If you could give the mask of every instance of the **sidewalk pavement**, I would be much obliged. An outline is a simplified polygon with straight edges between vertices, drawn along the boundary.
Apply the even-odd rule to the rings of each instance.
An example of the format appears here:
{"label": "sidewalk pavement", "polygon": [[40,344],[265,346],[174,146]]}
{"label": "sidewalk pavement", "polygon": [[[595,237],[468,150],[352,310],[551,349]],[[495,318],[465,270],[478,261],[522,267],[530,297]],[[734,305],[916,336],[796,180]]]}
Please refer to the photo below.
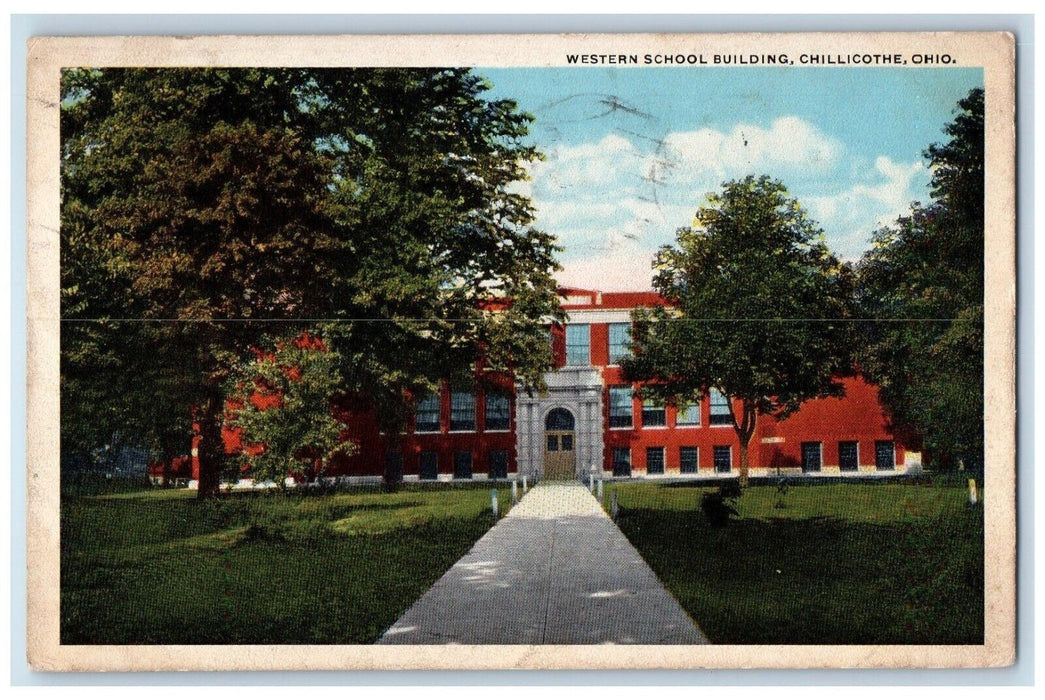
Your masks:
{"label": "sidewalk pavement", "polygon": [[543,483],[534,487],[378,640],[378,644],[707,644],[707,640],[584,486],[574,483]]}

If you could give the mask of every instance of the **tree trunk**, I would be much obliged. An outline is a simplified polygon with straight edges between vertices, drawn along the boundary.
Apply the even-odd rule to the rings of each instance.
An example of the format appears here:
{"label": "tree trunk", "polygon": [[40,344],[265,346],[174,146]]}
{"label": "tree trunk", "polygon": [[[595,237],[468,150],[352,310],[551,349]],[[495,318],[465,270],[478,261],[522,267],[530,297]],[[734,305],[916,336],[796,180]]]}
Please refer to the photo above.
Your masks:
{"label": "tree trunk", "polygon": [[757,411],[754,402],[744,400],[742,406],[742,420],[738,423],[734,418],[734,426],[739,440],[740,446],[739,483],[740,488],[746,488],[749,484],[749,446],[757,424]]}
{"label": "tree trunk", "polygon": [[739,484],[741,488],[746,488],[749,484],[749,445],[750,435],[746,443],[741,436],[740,447]]}
{"label": "tree trunk", "polygon": [[168,435],[164,435],[162,439],[162,458],[163,462],[162,487],[167,488],[171,486],[173,463],[175,456],[174,441],[172,436]]}
{"label": "tree trunk", "polygon": [[206,498],[216,496],[220,491],[220,480],[224,459],[224,443],[222,437],[222,427],[224,411],[224,395],[218,385],[208,387],[207,399],[200,420],[200,440],[198,448],[199,469],[198,498]]}

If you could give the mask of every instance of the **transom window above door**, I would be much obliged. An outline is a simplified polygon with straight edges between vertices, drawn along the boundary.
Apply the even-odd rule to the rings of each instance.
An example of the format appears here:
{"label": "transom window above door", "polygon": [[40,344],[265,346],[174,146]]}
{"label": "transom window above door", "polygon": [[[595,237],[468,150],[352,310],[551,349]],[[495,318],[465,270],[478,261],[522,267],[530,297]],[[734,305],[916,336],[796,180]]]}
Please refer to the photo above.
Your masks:
{"label": "transom window above door", "polygon": [[545,422],[545,430],[570,431],[574,430],[575,422],[573,415],[568,410],[561,408],[555,408],[547,416]]}

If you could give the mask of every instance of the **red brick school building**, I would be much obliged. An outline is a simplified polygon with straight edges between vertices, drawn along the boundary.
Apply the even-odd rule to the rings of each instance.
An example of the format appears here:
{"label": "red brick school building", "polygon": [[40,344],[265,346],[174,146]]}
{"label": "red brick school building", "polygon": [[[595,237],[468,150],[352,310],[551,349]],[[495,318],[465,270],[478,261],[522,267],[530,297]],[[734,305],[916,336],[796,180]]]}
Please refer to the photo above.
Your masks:
{"label": "red brick school building", "polygon": [[[623,380],[619,359],[626,353],[633,308],[665,304],[655,292],[604,292],[568,288],[559,291],[567,322],[550,328],[556,368],[545,375],[547,393],[529,396],[506,377],[493,377],[495,389],[458,391],[444,383],[439,392],[417,399],[406,432],[395,441],[380,433],[373,416],[346,406],[347,434],[359,448],[351,455],[334,459],[324,476],[352,483],[379,480],[388,467],[401,471],[405,481],[576,477],[695,478],[735,475],[739,466],[739,442],[732,423],[729,399],[714,390],[697,405],[681,407],[644,402],[632,394],[635,386]],[[857,377],[844,379],[845,397],[810,400],[784,421],[761,415],[748,451],[751,477],[791,474],[831,476],[920,473],[921,453],[912,451],[892,429],[876,387]],[[199,472],[196,448],[180,470],[193,486]],[[227,453],[234,454],[243,448],[238,435],[226,427],[224,434]],[[153,468],[154,479],[163,471]]]}

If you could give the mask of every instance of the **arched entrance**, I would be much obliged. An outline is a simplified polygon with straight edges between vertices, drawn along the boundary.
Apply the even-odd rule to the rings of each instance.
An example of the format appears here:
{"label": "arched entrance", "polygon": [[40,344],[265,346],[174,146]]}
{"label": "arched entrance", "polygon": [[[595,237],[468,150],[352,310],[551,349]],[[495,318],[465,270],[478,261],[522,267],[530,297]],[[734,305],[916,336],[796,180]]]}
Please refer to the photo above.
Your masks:
{"label": "arched entrance", "polygon": [[543,464],[543,471],[545,479],[558,480],[574,479],[576,474],[575,418],[571,412],[563,408],[555,408],[547,414],[545,421],[545,446]]}

